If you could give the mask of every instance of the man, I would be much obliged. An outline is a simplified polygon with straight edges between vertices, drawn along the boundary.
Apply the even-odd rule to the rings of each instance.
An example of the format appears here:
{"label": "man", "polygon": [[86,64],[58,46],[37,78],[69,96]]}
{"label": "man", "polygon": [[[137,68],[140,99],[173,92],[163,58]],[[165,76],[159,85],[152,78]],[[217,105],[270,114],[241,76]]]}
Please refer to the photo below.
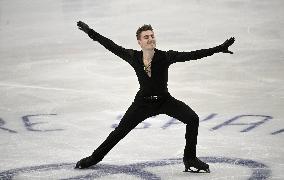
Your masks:
{"label": "man", "polygon": [[156,42],[154,33],[151,25],[144,25],[137,30],[136,35],[138,43],[141,47],[142,51],[139,51],[131,49],[126,49],[116,44],[112,41],[96,32],[83,22],[80,21],[76,23],[80,29],[89,35],[89,37],[98,42],[113,53],[130,64],[134,69],[138,78],[140,88],[135,97],[134,101],[128,109],[117,127],[112,131],[104,142],[93,152],[91,156],[82,159],[78,161],[75,168],[87,168],[100,162],[109,151],[134,128],[145,119],[160,114],[165,114],[177,119],[186,124],[186,131],[185,135],[186,143],[184,150],[184,155],[183,160],[186,172],[192,167],[196,168],[198,172],[202,170],[210,173],[209,165],[203,162],[196,157],[196,149],[199,121],[198,115],[188,106],[184,103],[172,97],[168,91],[167,85],[168,77],[168,68],[173,63],[199,59],[220,52],[234,54],[227,48],[234,43],[235,38],[230,38],[220,45],[212,48],[188,52],[168,51],[163,51],[156,49]]}

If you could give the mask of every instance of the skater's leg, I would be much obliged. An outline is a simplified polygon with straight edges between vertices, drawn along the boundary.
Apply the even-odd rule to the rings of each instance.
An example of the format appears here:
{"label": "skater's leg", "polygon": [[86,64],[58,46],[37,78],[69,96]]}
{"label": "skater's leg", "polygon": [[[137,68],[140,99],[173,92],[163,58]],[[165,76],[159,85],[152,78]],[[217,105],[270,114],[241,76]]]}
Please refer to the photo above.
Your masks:
{"label": "skater's leg", "polygon": [[95,164],[96,164],[101,161],[108,152],[123,138],[133,129],[141,122],[145,119],[149,117],[149,115],[146,111],[145,109],[139,108],[139,104],[138,104],[134,102],[128,109],[117,127],[113,130],[102,144],[93,152],[91,156],[84,158],[77,163],[76,166],[78,168],[86,168]]}
{"label": "skater's leg", "polygon": [[197,114],[187,105],[183,102],[178,100],[173,97],[170,97],[164,104],[161,109],[162,113],[166,114],[186,124],[186,131],[185,135],[186,143],[184,151],[184,156],[187,158],[195,158],[196,156],[196,148],[198,132],[199,122],[199,118]]}
{"label": "skater's leg", "polygon": [[137,105],[132,105],[127,111],[116,128],[112,131],[103,143],[94,151],[92,155],[96,156],[99,158],[103,158],[118,142],[122,139],[133,129],[140,123],[148,117],[146,112],[142,109],[139,109]]}
{"label": "skater's leg", "polygon": [[197,114],[187,105],[181,101],[178,100],[172,97],[169,97],[167,101],[164,104],[161,109],[161,113],[167,114],[168,115],[186,124],[186,131],[185,135],[186,143],[184,151],[184,155],[183,160],[185,167],[185,171],[186,171],[192,167],[196,168],[198,173],[201,169],[202,170],[209,172],[209,165],[203,162],[196,157],[196,148],[198,132],[199,122],[199,118]]}

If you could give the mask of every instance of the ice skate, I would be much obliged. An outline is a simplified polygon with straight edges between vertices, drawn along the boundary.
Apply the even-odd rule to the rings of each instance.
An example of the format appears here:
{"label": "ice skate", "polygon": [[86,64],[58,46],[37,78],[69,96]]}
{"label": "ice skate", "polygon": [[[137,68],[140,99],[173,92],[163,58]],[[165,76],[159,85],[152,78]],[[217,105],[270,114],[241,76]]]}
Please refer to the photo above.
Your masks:
{"label": "ice skate", "polygon": [[[209,165],[203,162],[196,157],[196,158],[191,159],[187,159],[183,158],[183,160],[185,167],[185,171],[183,172],[190,172],[188,171],[192,172],[199,173],[201,170],[207,173],[210,173]],[[191,168],[195,168],[196,170],[191,169]]]}
{"label": "ice skate", "polygon": [[77,162],[75,168],[76,169],[84,169],[96,164],[102,160],[95,159],[93,156],[89,156],[89,157],[84,158]]}

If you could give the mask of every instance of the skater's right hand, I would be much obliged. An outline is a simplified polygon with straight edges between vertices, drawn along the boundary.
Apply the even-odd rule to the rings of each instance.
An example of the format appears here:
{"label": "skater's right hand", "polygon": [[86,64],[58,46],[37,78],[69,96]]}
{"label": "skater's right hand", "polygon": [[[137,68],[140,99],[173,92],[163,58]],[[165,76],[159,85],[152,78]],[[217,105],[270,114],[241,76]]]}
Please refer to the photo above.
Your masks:
{"label": "skater's right hand", "polygon": [[233,52],[229,50],[228,51],[229,46],[230,46],[234,43],[235,39],[236,38],[232,37],[231,38],[226,40],[223,44],[220,45],[221,49],[222,49],[221,52],[226,53],[228,53],[233,54]]}
{"label": "skater's right hand", "polygon": [[90,30],[89,26],[85,23],[81,21],[78,21],[77,24],[78,28],[88,34],[89,30]]}

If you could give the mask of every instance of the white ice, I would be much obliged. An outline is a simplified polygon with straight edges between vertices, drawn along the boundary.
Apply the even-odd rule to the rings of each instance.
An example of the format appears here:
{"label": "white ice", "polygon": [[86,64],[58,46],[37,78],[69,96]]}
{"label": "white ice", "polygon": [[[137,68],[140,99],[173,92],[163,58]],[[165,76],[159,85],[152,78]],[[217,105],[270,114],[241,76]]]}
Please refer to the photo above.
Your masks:
{"label": "white ice", "polygon": [[[284,36],[284,2],[280,0],[269,1],[261,0],[236,0],[232,1],[186,0],[169,1],[155,0],[134,1],[123,0],[98,1],[86,0],[82,1],[52,0],[41,1],[31,0],[0,0],[0,177],[4,179],[66,179],[74,177],[85,177],[107,179],[132,179],[151,178],[142,174],[134,175],[137,170],[131,170],[131,164],[147,162],[155,162],[159,166],[141,168],[144,172],[152,173],[157,179],[247,179],[251,177],[257,178],[247,163],[243,166],[238,165],[238,161],[254,162],[266,164],[256,172],[266,172],[266,176],[271,179],[284,179],[283,109],[284,105],[284,48],[283,44]],[[200,60],[173,64],[169,71],[169,91],[175,97],[183,101],[196,111],[200,118],[200,122],[197,151],[198,156],[205,160],[220,158],[237,160],[230,162],[208,162],[212,173],[206,174],[183,173],[184,168],[181,162],[163,166],[158,162],[162,160],[181,158],[183,153],[185,125],[165,115],[150,118],[136,128],[112,150],[98,166],[88,170],[73,170],[74,163],[91,153],[107,136],[113,130],[112,125],[119,123],[119,119],[129,107],[139,87],[134,70],[125,62],[109,52],[78,29],[75,23],[80,20],[86,22],[95,30],[122,46],[139,50],[135,35],[136,28],[144,24],[152,24],[157,38],[157,48],[164,50],[188,51],[216,46],[232,36],[236,38],[235,44],[229,48],[234,54],[217,54]],[[121,172],[106,174],[102,165],[120,167],[126,165],[130,173]],[[240,132],[259,122],[264,122],[245,132]],[[56,164],[66,163],[62,169]],[[41,165],[54,164],[45,169]],[[231,125],[223,125],[231,119]]]}

